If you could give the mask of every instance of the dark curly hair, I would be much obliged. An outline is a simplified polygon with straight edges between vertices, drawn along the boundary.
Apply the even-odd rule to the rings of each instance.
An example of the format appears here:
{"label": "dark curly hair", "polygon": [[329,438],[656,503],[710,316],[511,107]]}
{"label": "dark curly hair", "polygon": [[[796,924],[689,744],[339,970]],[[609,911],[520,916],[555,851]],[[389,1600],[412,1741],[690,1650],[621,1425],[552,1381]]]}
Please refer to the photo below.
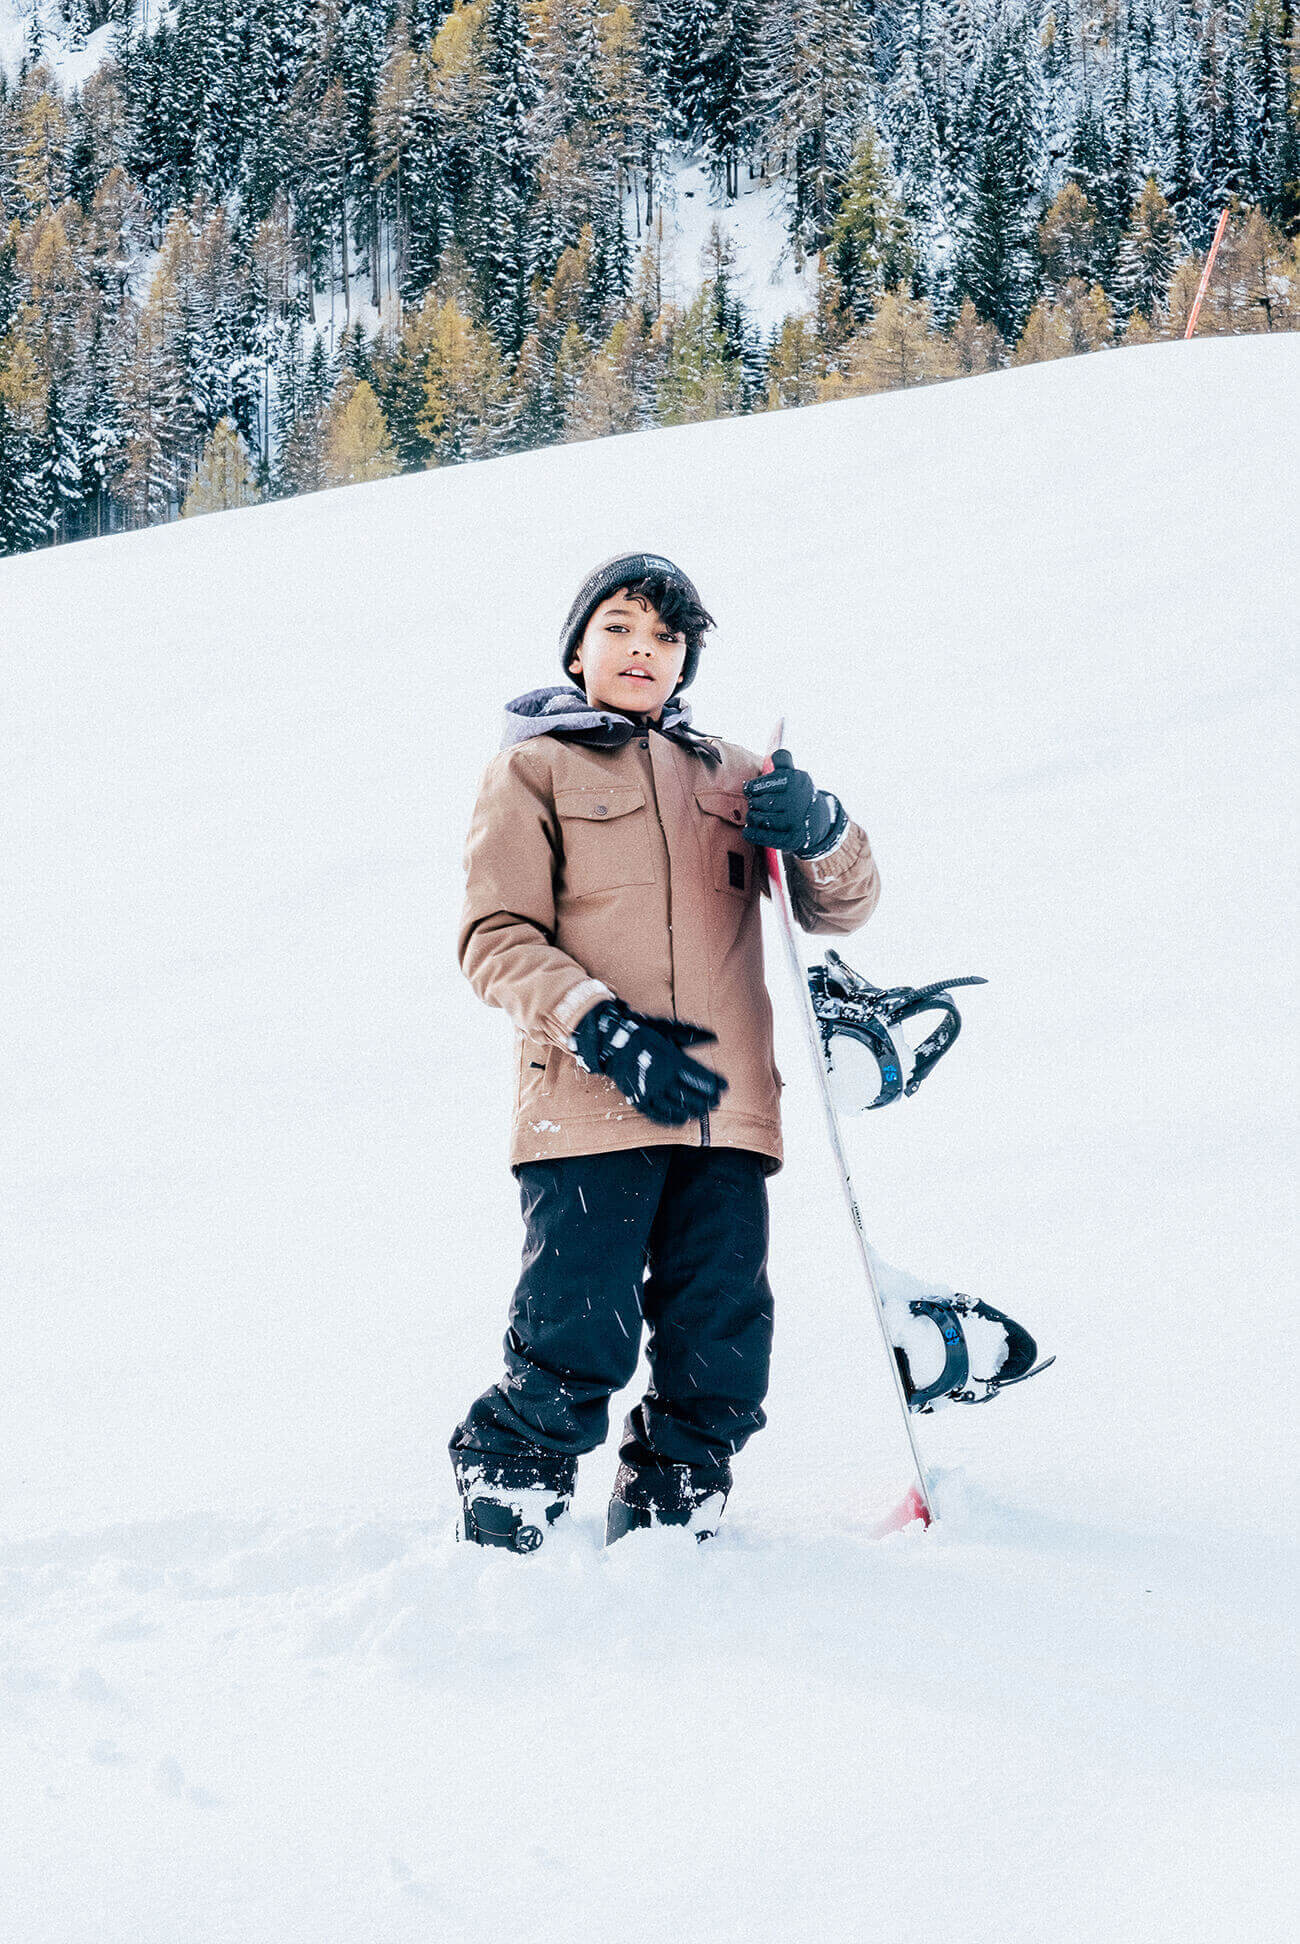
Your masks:
{"label": "dark curly hair", "polygon": [[685,687],[694,675],[705,631],[717,625],[715,620],[697,600],[691,598],[678,582],[665,575],[649,574],[624,583],[602,598],[609,599],[623,591],[630,598],[644,597],[666,627],[685,636],[687,652],[678,688]]}

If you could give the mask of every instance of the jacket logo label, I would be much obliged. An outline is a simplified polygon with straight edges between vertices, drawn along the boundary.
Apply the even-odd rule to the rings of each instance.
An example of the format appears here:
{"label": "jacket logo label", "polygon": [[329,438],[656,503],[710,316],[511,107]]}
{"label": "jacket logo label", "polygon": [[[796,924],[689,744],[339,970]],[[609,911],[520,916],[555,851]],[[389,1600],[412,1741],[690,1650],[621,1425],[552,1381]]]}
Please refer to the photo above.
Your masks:
{"label": "jacket logo label", "polygon": [[745,859],[744,854],[736,851],[728,851],[728,862],[729,882],[732,888],[744,890],[745,886]]}

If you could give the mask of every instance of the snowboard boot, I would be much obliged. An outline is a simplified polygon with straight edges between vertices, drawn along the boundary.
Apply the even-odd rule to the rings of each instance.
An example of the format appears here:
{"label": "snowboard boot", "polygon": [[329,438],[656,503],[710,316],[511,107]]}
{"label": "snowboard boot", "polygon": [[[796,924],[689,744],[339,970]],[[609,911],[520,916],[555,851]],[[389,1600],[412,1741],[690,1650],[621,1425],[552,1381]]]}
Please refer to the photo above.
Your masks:
{"label": "snowboard boot", "polygon": [[715,1535],[730,1488],[728,1472],[705,1473],[686,1464],[666,1464],[654,1468],[633,1466],[624,1461],[619,1468],[608,1509],[605,1544],[611,1545],[631,1531],[656,1526],[682,1526],[692,1531],[699,1542]]}
{"label": "snowboard boot", "polygon": [[453,1453],[453,1462],[462,1505],[462,1517],[456,1536],[480,1545],[500,1547],[519,1553],[529,1553],[541,1546],[549,1529],[568,1510],[576,1480],[576,1459],[529,1459],[506,1457],[497,1454],[467,1451]]}

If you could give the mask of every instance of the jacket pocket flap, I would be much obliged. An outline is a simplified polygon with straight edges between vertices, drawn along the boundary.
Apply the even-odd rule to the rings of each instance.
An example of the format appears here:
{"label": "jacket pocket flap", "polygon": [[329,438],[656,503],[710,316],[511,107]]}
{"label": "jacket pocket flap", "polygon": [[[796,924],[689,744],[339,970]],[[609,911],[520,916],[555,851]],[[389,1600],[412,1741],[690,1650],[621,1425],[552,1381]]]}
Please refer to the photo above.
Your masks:
{"label": "jacket pocket flap", "polygon": [[602,788],[557,790],[555,794],[556,811],[562,817],[601,820],[620,817],[643,806],[645,801],[643,788],[635,785],[619,785]]}
{"label": "jacket pocket flap", "polygon": [[744,794],[719,790],[696,790],[694,794],[698,806],[707,813],[717,816],[737,825],[743,824],[747,819],[748,801]]}

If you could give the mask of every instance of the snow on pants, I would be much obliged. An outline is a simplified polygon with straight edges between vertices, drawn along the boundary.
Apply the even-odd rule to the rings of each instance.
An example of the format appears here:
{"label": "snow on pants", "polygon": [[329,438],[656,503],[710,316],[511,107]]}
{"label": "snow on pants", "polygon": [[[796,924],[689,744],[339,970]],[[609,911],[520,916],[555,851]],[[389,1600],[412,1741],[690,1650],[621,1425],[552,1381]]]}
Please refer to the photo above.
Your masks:
{"label": "snow on pants", "polygon": [[730,1486],[730,1458],[764,1423],[774,1311],[767,1277],[768,1215],[765,1173],[758,1154],[735,1148],[661,1145],[516,1165],[526,1229],[522,1271],[510,1309],[503,1379],[477,1399],[450,1441],[453,1461],[473,1454],[503,1461],[501,1476],[570,1477],[576,1456],[599,1446],[607,1433],[609,1396],[633,1379],[644,1321],[651,1386],[626,1421],[619,1456],[638,1467],[685,1463],[719,1486]]}

